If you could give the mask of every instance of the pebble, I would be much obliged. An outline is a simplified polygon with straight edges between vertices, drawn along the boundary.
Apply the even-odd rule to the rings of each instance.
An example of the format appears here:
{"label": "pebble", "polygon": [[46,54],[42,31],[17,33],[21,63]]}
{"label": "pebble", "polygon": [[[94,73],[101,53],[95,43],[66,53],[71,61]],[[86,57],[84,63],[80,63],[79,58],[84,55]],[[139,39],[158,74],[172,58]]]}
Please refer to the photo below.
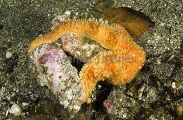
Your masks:
{"label": "pebble", "polygon": [[181,105],[177,105],[176,104],[175,109],[177,116],[181,117],[183,114],[183,106]]}
{"label": "pebble", "polygon": [[7,59],[12,57],[12,53],[8,51],[6,53],[6,57]]}
{"label": "pebble", "polygon": [[13,104],[9,111],[11,113],[15,115],[16,116],[20,116],[22,113],[22,108],[17,104]]}

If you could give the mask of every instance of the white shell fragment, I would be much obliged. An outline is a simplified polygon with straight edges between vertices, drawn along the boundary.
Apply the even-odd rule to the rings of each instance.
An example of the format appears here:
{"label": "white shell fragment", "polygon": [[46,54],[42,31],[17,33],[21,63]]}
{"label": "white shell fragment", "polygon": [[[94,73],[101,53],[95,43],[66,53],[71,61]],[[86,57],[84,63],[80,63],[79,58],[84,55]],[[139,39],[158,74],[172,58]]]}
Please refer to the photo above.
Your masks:
{"label": "white shell fragment", "polygon": [[63,14],[68,15],[72,14],[71,13],[71,11],[69,10],[65,10],[67,11]]}
{"label": "white shell fragment", "polygon": [[8,51],[6,53],[6,57],[7,59],[12,57],[12,53]]}
{"label": "white shell fragment", "polygon": [[22,108],[17,104],[13,104],[9,111],[11,113],[15,115],[16,116],[20,116],[22,113]]}
{"label": "white shell fragment", "polygon": [[70,14],[72,13],[68,10],[63,14],[65,15],[59,15],[54,18],[51,22],[51,28],[52,30],[62,22],[66,21],[70,19]]}

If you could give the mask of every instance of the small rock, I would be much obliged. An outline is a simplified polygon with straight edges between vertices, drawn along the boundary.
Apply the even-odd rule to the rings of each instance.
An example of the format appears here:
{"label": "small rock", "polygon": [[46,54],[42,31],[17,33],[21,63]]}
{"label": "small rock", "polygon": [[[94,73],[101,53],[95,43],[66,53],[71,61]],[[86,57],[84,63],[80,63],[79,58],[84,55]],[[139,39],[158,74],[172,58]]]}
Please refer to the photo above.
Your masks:
{"label": "small rock", "polygon": [[183,114],[183,106],[181,105],[176,105],[175,107],[175,111],[177,115],[177,116],[181,117]]}
{"label": "small rock", "polygon": [[7,59],[12,57],[12,53],[8,51],[6,53],[6,57]]}
{"label": "small rock", "polygon": [[9,111],[11,113],[15,115],[16,116],[20,116],[22,113],[22,108],[17,104],[13,104]]}

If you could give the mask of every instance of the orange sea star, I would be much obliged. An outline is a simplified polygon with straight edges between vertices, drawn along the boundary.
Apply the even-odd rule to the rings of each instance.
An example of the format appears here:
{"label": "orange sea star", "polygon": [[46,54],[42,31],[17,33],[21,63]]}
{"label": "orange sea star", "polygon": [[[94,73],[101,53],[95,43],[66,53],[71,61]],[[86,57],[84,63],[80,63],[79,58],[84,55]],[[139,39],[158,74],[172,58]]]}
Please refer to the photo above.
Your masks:
{"label": "orange sea star", "polygon": [[65,22],[62,23],[58,26],[51,32],[43,36],[41,36],[35,39],[31,44],[29,49],[29,53],[33,52],[35,48],[42,44],[49,43],[51,43],[57,41],[60,37],[69,33],[79,34],[87,37],[97,42],[103,47],[109,50],[110,51],[102,52],[98,55],[94,57],[86,64],[85,65],[80,72],[81,83],[83,87],[84,93],[82,97],[82,102],[86,102],[87,98],[88,98],[94,88],[96,84],[99,80],[109,79],[113,84],[124,84],[130,82],[136,75],[143,65],[145,61],[145,57],[146,57],[145,53],[140,46],[136,44],[126,30],[121,26],[117,24],[109,25],[103,24],[96,22],[84,20],[73,20]]}

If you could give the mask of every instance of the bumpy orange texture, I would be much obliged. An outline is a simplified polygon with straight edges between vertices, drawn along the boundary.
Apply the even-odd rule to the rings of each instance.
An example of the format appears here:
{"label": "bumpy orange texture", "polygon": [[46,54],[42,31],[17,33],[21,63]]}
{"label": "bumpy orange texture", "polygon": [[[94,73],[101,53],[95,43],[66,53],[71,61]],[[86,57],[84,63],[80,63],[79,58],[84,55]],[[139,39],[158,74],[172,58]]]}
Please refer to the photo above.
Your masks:
{"label": "bumpy orange texture", "polygon": [[58,26],[51,32],[43,36],[41,36],[35,39],[31,44],[29,50],[30,53],[34,51],[35,48],[42,44],[49,43],[51,43],[57,41],[60,37],[69,33],[80,34],[89,38],[99,43],[101,43],[99,44],[110,51],[104,52],[102,52],[98,55],[94,57],[86,64],[85,64],[80,73],[81,83],[83,87],[83,90],[84,94],[82,97],[82,101],[85,102],[95,87],[96,83],[100,80],[108,79],[109,80],[114,84],[124,84],[130,82],[136,75],[143,65],[145,61],[145,57],[146,57],[145,53],[140,46],[136,44],[126,30],[121,26],[117,24],[109,25],[103,24],[96,22],[84,20],[73,20],[65,22],[62,23]]}

